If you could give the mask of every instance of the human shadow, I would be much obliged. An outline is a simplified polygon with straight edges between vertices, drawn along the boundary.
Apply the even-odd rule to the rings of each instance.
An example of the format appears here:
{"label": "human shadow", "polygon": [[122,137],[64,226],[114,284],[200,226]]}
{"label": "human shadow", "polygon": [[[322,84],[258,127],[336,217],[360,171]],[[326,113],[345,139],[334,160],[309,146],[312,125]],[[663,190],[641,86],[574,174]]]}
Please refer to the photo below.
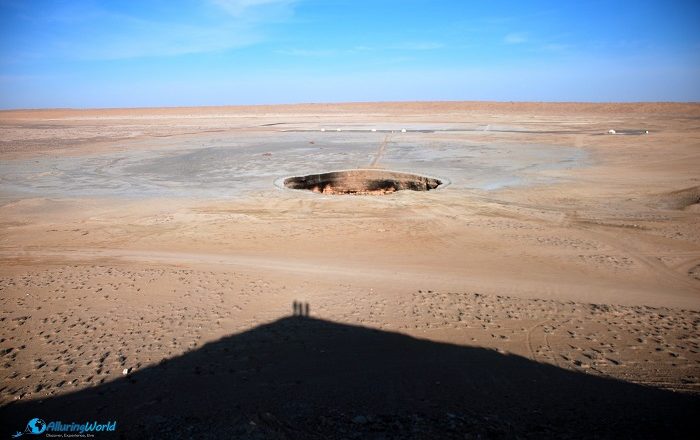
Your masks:
{"label": "human shadow", "polygon": [[307,318],[310,314],[310,306],[308,302],[304,303],[305,302],[300,302],[295,300],[294,302],[293,300],[293,316],[307,316]]}
{"label": "human shadow", "polygon": [[414,439],[457,438],[691,438],[700,409],[700,397],[666,391],[563,369],[488,349],[427,341],[402,334],[301,316],[287,317],[220,339],[178,357],[139,370],[99,386],[38,401],[15,402],[0,409],[0,424],[4,438],[23,428],[31,418],[38,417],[46,421],[118,421],[114,436],[125,438],[250,438],[293,439],[389,438]]}

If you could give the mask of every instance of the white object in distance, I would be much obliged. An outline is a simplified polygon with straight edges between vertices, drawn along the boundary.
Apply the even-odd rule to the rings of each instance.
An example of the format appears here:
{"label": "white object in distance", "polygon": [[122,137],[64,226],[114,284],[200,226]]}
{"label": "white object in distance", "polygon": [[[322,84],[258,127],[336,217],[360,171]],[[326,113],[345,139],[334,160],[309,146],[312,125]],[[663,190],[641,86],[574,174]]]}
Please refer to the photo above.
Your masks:
{"label": "white object in distance", "polygon": [[608,134],[616,134],[616,131],[614,129],[610,129],[609,131],[608,129]]}

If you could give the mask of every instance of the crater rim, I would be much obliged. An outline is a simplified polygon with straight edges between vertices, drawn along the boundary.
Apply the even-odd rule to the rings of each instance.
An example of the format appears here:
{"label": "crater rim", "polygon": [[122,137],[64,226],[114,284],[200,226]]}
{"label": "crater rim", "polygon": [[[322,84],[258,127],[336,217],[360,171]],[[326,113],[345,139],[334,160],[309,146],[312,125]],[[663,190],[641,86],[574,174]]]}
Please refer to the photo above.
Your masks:
{"label": "crater rim", "polygon": [[274,182],[275,186],[282,190],[305,191],[323,195],[388,195],[402,191],[408,191],[425,192],[443,189],[451,183],[449,179],[408,171],[403,171],[380,168],[356,168],[326,171],[301,175],[295,175],[277,178]]}

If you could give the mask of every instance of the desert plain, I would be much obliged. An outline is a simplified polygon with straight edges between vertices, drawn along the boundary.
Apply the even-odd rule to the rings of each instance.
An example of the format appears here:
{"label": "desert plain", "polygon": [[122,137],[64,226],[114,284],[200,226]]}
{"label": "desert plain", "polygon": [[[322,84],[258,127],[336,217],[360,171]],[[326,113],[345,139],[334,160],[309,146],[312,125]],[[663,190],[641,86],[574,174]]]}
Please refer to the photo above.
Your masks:
{"label": "desert plain", "polygon": [[[603,104],[447,102],[443,103],[374,103],[143,109],[1,111],[0,120],[0,416],[3,435],[23,430],[29,415],[47,420],[117,420],[117,435],[126,438],[458,438],[691,437],[700,405],[700,105],[671,103]],[[439,179],[443,185],[431,191],[399,191],[387,194],[326,194],[284,187],[286,177],[357,168],[415,173]],[[309,306],[300,317],[292,307],[296,301]]]}

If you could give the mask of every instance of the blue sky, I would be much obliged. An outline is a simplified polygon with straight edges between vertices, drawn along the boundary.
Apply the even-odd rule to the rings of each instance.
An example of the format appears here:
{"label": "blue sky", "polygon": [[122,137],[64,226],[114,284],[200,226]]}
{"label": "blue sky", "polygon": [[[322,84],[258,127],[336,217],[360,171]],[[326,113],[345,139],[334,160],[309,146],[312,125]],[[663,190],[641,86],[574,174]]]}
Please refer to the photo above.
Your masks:
{"label": "blue sky", "polygon": [[81,0],[62,1],[0,0],[0,108],[172,106],[320,102],[437,100],[558,101],[700,101],[700,1],[574,1],[306,0],[195,0],[117,1]]}

